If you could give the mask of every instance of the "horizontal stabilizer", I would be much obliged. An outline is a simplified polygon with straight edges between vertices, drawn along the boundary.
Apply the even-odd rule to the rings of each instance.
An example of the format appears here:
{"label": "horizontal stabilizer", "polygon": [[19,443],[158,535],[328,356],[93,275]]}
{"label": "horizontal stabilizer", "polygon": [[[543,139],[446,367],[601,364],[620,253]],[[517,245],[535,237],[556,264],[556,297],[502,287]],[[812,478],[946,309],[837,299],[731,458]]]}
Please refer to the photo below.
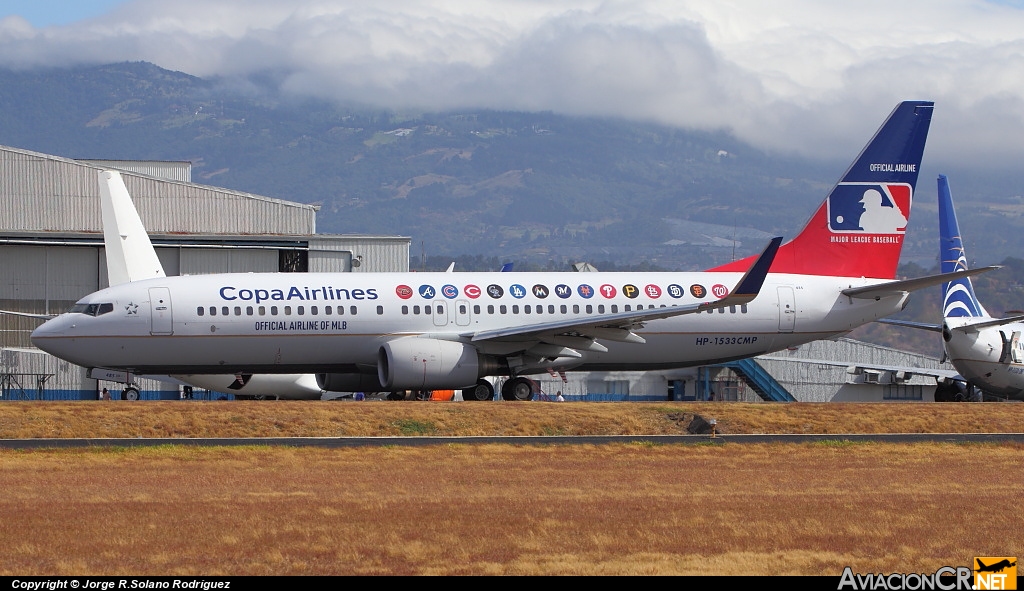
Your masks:
{"label": "horizontal stabilizer", "polygon": [[914,291],[966,277],[972,276],[1000,268],[1000,266],[989,266],[976,269],[958,271],[912,279],[894,281],[863,287],[845,289],[841,293],[847,296],[860,299],[877,299]]}
{"label": "horizontal stabilizer", "polygon": [[937,324],[911,321],[885,318],[875,321],[881,323],[886,324],[935,332],[941,332],[942,326]]}
{"label": "horizontal stabilizer", "polygon": [[1020,315],[1004,318],[992,319],[988,318],[980,322],[968,322],[964,324],[954,326],[950,326],[950,330],[956,330],[964,332],[975,332],[983,328],[998,326],[1024,321],[1024,315]]}

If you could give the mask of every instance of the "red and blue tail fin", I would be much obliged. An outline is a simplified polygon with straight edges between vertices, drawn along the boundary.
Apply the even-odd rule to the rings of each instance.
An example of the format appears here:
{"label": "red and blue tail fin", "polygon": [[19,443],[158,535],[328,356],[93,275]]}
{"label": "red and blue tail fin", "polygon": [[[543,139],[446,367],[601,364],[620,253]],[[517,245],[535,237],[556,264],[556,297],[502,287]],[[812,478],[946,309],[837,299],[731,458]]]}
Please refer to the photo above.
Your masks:
{"label": "red and blue tail fin", "polygon": [[[939,175],[937,183],[940,237],[940,273],[948,273],[967,269],[966,257],[946,175]],[[988,317],[987,313],[976,297],[970,277],[963,278],[943,284],[943,317]]]}
{"label": "red and blue tail fin", "polygon": [[[798,235],[780,248],[769,272],[850,277],[895,278],[933,110],[933,101],[904,101],[896,107]],[[745,259],[710,269],[714,271],[744,271],[752,260]]]}

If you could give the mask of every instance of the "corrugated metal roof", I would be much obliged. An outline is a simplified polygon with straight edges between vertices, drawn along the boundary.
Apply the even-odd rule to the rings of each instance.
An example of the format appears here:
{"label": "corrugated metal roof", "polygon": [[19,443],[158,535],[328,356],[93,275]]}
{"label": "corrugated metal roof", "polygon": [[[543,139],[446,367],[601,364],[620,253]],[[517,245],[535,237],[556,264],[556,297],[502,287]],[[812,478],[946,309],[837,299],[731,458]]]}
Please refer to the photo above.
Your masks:
{"label": "corrugated metal roof", "polygon": [[77,160],[81,162],[102,168],[111,168],[123,171],[131,172],[163,179],[190,183],[192,181],[191,174],[191,161],[147,161],[125,160]]}
{"label": "corrugated metal roof", "polygon": [[[127,172],[122,175],[147,230],[153,233],[182,234],[271,234],[310,235],[315,233],[316,206],[286,201],[248,193],[152,177]],[[0,218],[0,230],[51,232],[101,232],[98,173],[102,168],[73,160],[0,145],[0,206],[6,214]]]}

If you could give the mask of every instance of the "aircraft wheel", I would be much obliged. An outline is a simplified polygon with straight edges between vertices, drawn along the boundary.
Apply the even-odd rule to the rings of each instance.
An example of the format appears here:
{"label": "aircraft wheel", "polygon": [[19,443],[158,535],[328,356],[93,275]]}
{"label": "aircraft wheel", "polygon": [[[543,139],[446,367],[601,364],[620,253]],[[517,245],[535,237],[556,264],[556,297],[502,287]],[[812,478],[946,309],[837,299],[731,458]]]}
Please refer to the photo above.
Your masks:
{"label": "aircraft wheel", "polygon": [[394,401],[401,400],[405,399],[404,392],[389,392],[387,395],[387,400]]}
{"label": "aircraft wheel", "polygon": [[138,389],[134,387],[128,387],[123,390],[122,395],[123,400],[136,401],[140,399],[140,393]]}
{"label": "aircraft wheel", "polygon": [[480,379],[474,387],[463,389],[463,399],[467,401],[478,401],[493,400],[494,396],[494,387],[486,380]]}
{"label": "aircraft wheel", "polygon": [[936,386],[934,397],[936,402],[954,402],[958,396],[961,396],[959,389],[955,383],[941,383]]}
{"label": "aircraft wheel", "polygon": [[510,401],[522,401],[533,399],[534,382],[528,378],[522,377],[516,377],[505,382],[502,388],[502,399]]}

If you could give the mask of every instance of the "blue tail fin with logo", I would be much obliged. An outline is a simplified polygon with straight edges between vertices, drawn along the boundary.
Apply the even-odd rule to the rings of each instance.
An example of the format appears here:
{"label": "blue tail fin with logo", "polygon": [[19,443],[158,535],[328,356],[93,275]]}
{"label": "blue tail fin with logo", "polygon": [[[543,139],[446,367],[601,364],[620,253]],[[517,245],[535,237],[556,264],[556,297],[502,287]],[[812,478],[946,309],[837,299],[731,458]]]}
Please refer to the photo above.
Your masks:
{"label": "blue tail fin with logo", "polygon": [[[940,236],[940,273],[947,273],[967,269],[966,256],[946,175],[939,175],[937,182]],[[943,317],[988,317],[987,313],[976,297],[970,277],[965,278],[943,284]]]}

